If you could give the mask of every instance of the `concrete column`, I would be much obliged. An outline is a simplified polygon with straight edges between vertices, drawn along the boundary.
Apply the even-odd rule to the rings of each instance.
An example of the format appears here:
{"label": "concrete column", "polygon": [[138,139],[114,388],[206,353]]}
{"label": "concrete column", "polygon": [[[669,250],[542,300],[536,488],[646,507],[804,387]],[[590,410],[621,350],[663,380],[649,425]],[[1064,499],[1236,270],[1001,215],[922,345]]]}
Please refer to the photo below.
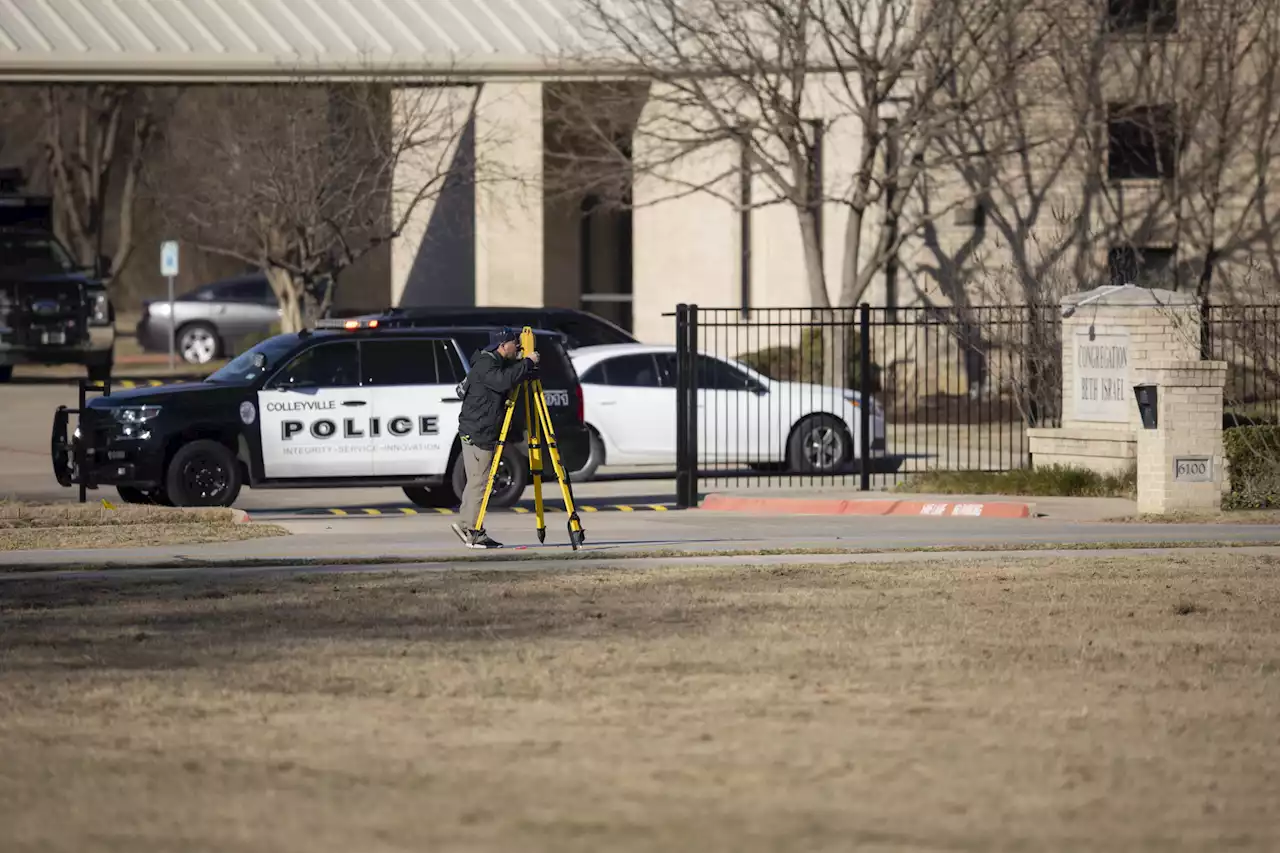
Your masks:
{"label": "concrete column", "polygon": [[[391,246],[391,305],[472,305],[475,294],[475,214],[474,173],[475,139],[474,112],[479,88],[462,86],[429,90],[397,89],[392,92],[392,117],[397,135],[411,134],[417,143],[396,162],[391,212],[393,224],[405,223],[400,237]],[[425,188],[427,197],[415,203],[416,196]]]}
{"label": "concrete column", "polygon": [[484,83],[477,112],[476,127],[476,304],[542,306],[544,290],[544,217],[543,186],[544,162],[543,87],[541,83]]}
{"label": "concrete column", "polygon": [[[632,192],[636,208],[633,221],[634,333],[638,339],[652,344],[675,342],[675,320],[664,313],[673,313],[678,303],[695,303],[712,308],[739,305],[740,220],[734,205],[725,200],[737,194],[736,166],[739,157],[737,144],[727,142],[708,146],[678,158],[661,169],[648,170],[636,176]],[[653,160],[655,154],[646,147],[656,144],[653,139],[667,132],[675,139],[685,132],[679,122],[696,118],[663,114],[671,105],[658,95],[644,109],[640,122],[646,129],[635,138],[635,156],[638,163]],[[688,188],[710,184],[711,192],[692,191]],[[657,159],[670,153],[664,148],[658,149]]]}
{"label": "concrete column", "polygon": [[1137,429],[1138,498],[1137,507],[1141,514],[1164,514],[1181,510],[1217,511],[1227,484],[1222,428],[1223,396],[1227,365],[1224,361],[1160,361],[1138,374],[1138,384],[1153,384],[1157,389],[1157,429]]}

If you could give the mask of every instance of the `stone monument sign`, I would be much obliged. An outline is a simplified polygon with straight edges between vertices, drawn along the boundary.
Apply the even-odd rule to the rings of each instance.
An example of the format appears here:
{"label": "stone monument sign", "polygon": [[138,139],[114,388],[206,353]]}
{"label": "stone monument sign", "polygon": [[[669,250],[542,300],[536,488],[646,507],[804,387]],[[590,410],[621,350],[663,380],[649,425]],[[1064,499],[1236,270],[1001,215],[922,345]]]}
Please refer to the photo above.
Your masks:
{"label": "stone monument sign", "polygon": [[1069,295],[1062,302],[1062,427],[1027,431],[1033,466],[1060,464],[1086,468],[1108,474],[1120,473],[1137,464],[1136,431],[1141,425],[1133,387],[1149,365],[1170,360],[1193,361],[1200,359],[1200,310],[1194,294],[1129,286],[1105,287]]}
{"label": "stone monument sign", "polygon": [[1126,328],[1120,328],[1113,332],[1099,335],[1089,329],[1077,328],[1072,353],[1075,359],[1075,409],[1077,420],[1089,422],[1105,422],[1127,424],[1129,420],[1129,406],[1132,396],[1129,366],[1130,334]]}

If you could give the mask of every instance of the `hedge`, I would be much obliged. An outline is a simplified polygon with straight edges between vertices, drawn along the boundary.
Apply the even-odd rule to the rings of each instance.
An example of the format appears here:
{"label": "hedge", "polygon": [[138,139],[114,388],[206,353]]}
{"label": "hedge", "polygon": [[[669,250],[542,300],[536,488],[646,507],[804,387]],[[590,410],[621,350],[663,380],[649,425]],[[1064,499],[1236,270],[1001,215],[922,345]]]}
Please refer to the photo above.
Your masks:
{"label": "hedge", "polygon": [[[824,361],[823,338],[821,328],[812,328],[801,331],[799,346],[776,346],[738,355],[736,359],[772,380],[822,384]],[[860,332],[851,329],[844,345],[847,349],[849,360],[847,377],[850,389],[859,389],[861,384],[860,355]],[[869,380],[869,388],[873,393],[881,391],[879,366],[873,363]]]}
{"label": "hedge", "polygon": [[1256,509],[1280,507],[1280,426],[1241,426],[1224,430],[1225,455],[1230,481],[1230,491],[1223,499],[1223,509]]}

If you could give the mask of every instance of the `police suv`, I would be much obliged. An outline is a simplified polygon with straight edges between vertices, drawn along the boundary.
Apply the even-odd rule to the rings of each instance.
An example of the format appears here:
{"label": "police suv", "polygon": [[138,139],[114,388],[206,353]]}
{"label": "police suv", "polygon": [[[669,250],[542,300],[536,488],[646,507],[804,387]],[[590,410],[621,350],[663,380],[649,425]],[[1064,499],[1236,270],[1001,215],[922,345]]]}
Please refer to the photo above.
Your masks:
{"label": "police suv", "polygon": [[[87,402],[72,437],[66,436],[72,411],[62,406],[55,415],[52,440],[53,469],[60,485],[115,486],[124,501],[182,506],[230,506],[243,486],[269,488],[398,486],[418,506],[455,506],[466,483],[457,431],[461,402],[456,390],[476,353],[489,343],[490,328],[386,329],[375,319],[321,322],[316,330],[275,336],[246,351],[201,382],[106,393]],[[541,360],[539,369],[563,465],[569,473],[584,465],[589,451],[581,387],[558,332],[535,332]],[[520,500],[529,479],[522,406],[517,406],[490,500],[493,506],[511,506]],[[548,459],[544,479],[553,483],[556,477]]]}

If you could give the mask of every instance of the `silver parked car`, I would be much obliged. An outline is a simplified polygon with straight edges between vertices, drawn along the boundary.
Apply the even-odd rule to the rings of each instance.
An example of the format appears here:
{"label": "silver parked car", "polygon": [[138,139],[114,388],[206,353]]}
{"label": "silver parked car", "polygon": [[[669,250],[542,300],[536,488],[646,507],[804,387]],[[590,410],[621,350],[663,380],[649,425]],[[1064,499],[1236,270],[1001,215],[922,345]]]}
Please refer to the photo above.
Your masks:
{"label": "silver parked car", "polygon": [[169,302],[165,299],[144,302],[142,317],[137,326],[137,340],[145,351],[168,352],[170,330],[176,327],[176,352],[183,361],[192,364],[205,364],[218,358],[230,356],[238,340],[245,335],[267,333],[280,316],[278,302],[263,274],[252,274],[205,284],[174,299],[174,319],[169,316]]}

